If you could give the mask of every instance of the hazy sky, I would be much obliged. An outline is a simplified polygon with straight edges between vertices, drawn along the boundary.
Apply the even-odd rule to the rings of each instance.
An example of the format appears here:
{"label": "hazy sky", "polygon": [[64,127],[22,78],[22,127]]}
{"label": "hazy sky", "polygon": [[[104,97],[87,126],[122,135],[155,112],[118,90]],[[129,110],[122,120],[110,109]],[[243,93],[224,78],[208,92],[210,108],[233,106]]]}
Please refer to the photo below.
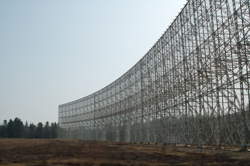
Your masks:
{"label": "hazy sky", "polygon": [[73,100],[80,98],[98,90],[112,82],[120,76],[136,63],[153,45],[163,33],[178,14],[187,0],[0,0],[0,120],[18,117],[31,122],[46,121],[57,121],[58,105]]}

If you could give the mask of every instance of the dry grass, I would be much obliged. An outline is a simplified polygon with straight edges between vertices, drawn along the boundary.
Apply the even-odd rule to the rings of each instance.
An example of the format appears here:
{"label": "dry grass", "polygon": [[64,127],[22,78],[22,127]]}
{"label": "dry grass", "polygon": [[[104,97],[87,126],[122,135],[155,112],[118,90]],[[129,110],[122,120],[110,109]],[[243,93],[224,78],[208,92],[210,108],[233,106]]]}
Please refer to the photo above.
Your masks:
{"label": "dry grass", "polygon": [[[63,140],[57,139],[53,140],[39,139],[40,140],[32,139],[2,139],[0,142],[0,166],[250,166],[250,153],[246,152],[236,152],[217,150],[213,147],[207,147],[201,151],[195,147],[176,146],[170,145],[165,146],[161,145],[141,145],[118,143],[72,140]],[[226,148],[230,151],[230,147]],[[233,150],[236,147],[232,147]]]}

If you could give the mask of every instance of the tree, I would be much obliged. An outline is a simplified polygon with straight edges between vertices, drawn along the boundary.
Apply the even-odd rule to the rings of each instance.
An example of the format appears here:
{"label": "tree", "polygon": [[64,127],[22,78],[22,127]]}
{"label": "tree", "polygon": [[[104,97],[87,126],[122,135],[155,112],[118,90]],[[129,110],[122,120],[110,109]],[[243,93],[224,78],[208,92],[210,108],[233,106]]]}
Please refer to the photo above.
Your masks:
{"label": "tree", "polygon": [[14,138],[14,134],[15,136],[14,131],[14,123],[12,119],[10,119],[7,126],[7,137],[10,138]]}
{"label": "tree", "polygon": [[23,135],[21,135],[25,138],[29,138],[29,125],[27,121],[26,120],[23,131]]}
{"label": "tree", "polygon": [[16,118],[15,119],[13,123],[13,134],[14,138],[19,138],[23,137],[24,131],[24,126],[22,121],[20,120],[22,119]]}
{"label": "tree", "polygon": [[4,128],[3,124],[1,127],[0,125],[0,138],[3,138]]}
{"label": "tree", "polygon": [[27,120],[24,125],[21,119],[15,117],[14,122],[11,118],[9,121],[5,120],[4,121],[3,125],[0,125],[0,138],[57,138],[58,134],[58,127],[57,123],[52,123],[46,122],[44,126],[43,123],[40,122],[36,125],[32,124],[28,124]]}
{"label": "tree", "polygon": [[51,132],[49,124],[49,122],[46,122],[44,129],[44,133],[42,134],[44,134],[44,138],[51,138]]}
{"label": "tree", "polygon": [[28,131],[28,138],[35,138],[36,136],[36,126],[35,125],[31,123],[29,126]]}
{"label": "tree", "polygon": [[3,125],[0,126],[0,138],[4,138],[8,137],[7,128],[8,123],[7,120],[4,120]]}
{"label": "tree", "polygon": [[43,138],[43,125],[40,121],[37,125],[35,138]]}
{"label": "tree", "polygon": [[57,138],[58,136],[58,128],[57,123],[52,123],[51,126],[51,132],[52,138]]}

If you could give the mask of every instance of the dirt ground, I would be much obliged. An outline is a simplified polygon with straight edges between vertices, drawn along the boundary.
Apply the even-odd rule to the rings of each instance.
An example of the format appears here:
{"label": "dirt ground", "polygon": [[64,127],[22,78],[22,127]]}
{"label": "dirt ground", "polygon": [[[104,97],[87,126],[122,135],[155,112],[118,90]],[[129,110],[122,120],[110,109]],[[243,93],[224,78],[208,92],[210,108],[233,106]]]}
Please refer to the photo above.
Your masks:
{"label": "dirt ground", "polygon": [[237,147],[224,147],[223,150],[219,150],[213,147],[206,147],[199,149],[193,146],[188,146],[188,147],[180,145],[176,146],[172,145],[147,145],[133,144],[117,143],[101,142],[74,140],[50,139],[52,140],[20,139],[0,139],[0,166],[250,166],[250,152],[237,152]]}

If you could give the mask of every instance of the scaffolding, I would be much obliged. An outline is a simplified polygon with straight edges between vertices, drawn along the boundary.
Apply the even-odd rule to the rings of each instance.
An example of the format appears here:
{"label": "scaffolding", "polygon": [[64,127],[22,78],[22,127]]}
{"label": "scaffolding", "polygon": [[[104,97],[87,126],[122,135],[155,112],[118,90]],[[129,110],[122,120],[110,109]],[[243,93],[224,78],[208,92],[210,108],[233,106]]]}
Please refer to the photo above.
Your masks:
{"label": "scaffolding", "polygon": [[108,86],[86,97],[59,106],[59,124],[62,129],[60,136],[64,138],[78,138],[86,140],[103,140],[129,142],[149,142],[168,143],[221,145],[226,144],[237,145],[250,143],[250,110],[249,106],[250,100],[250,0],[189,0],[185,6],[170,26],[144,57],[123,75]]}

